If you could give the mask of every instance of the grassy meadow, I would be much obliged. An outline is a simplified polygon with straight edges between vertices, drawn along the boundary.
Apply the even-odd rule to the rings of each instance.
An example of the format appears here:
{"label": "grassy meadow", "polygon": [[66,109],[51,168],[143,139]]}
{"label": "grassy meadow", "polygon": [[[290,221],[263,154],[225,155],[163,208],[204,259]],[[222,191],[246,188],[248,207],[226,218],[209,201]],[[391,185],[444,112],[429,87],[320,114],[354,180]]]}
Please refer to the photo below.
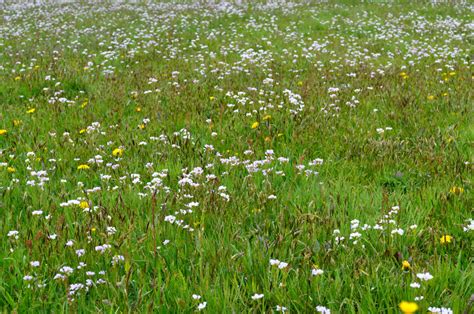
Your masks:
{"label": "grassy meadow", "polygon": [[474,313],[473,120],[473,5],[468,2],[453,4],[398,2],[387,3],[258,1],[254,2],[190,2],[46,4],[0,4],[0,311],[11,313],[196,313]]}

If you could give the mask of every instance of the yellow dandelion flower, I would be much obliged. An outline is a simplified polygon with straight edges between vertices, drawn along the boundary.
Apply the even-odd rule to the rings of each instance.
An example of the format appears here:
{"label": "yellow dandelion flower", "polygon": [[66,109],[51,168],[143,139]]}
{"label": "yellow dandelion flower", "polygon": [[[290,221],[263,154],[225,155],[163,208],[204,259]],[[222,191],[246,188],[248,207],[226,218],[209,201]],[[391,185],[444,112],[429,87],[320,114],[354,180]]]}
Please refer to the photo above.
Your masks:
{"label": "yellow dandelion flower", "polygon": [[212,101],[216,98],[213,96],[211,96],[209,97],[210,101]]}
{"label": "yellow dandelion flower", "polygon": [[435,96],[431,95],[430,94],[427,98],[429,101],[430,99],[430,101],[435,99]]}
{"label": "yellow dandelion flower", "polygon": [[86,170],[91,168],[89,166],[85,164],[82,164],[78,166],[77,169],[80,170]]}
{"label": "yellow dandelion flower", "polygon": [[453,237],[449,235],[443,235],[440,239],[440,243],[443,244],[451,243],[453,239]]}
{"label": "yellow dandelion flower", "polygon": [[258,128],[259,124],[259,122],[254,122],[251,126],[252,129],[254,129]]}
{"label": "yellow dandelion flower", "polygon": [[465,190],[461,187],[453,186],[450,190],[449,192],[452,194],[459,195],[463,193],[464,191]]}
{"label": "yellow dandelion flower", "polygon": [[138,126],[139,129],[144,129],[145,128],[145,124],[141,124],[139,125]]}
{"label": "yellow dandelion flower", "polygon": [[112,155],[115,157],[119,157],[123,155],[124,150],[120,148],[117,148],[113,150]]}
{"label": "yellow dandelion flower", "polygon": [[3,129],[0,129],[0,135],[4,135],[7,134],[7,130]]}
{"label": "yellow dandelion flower", "polygon": [[269,120],[272,118],[271,115],[267,115],[263,117],[263,119],[264,121]]}
{"label": "yellow dandelion flower", "polygon": [[28,114],[31,114],[35,112],[36,110],[36,108],[31,108],[26,111]]}
{"label": "yellow dandelion flower", "polygon": [[7,171],[10,173],[15,173],[16,171],[17,170],[13,167],[7,167]]}
{"label": "yellow dandelion flower", "polygon": [[402,270],[404,271],[408,271],[412,268],[411,267],[410,263],[406,260],[405,259],[402,263]]}
{"label": "yellow dandelion flower", "polygon": [[419,309],[419,307],[416,303],[412,302],[402,301],[399,305],[400,310],[405,314],[409,314],[414,313]]}
{"label": "yellow dandelion flower", "polygon": [[15,81],[18,81],[22,79],[20,78],[22,77],[18,76],[16,78],[15,76]]}
{"label": "yellow dandelion flower", "polygon": [[135,110],[137,112],[141,112],[142,108],[141,110],[141,107],[136,107]]}
{"label": "yellow dandelion flower", "polygon": [[81,129],[79,132],[79,134],[84,134],[86,131],[86,129]]}
{"label": "yellow dandelion flower", "polygon": [[80,207],[80,208],[84,209],[89,208],[89,203],[87,201],[83,200],[84,201],[81,201],[79,205]]}

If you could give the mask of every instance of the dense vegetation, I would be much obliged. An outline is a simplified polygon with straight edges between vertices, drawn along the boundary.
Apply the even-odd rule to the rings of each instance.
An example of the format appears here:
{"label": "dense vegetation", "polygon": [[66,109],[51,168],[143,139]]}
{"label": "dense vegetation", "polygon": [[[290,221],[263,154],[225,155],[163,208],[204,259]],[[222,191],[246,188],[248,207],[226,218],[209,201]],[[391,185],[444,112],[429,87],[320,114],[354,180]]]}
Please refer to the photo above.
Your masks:
{"label": "dense vegetation", "polygon": [[3,5],[0,32],[0,309],[9,312],[187,312],[232,313],[245,312],[394,313],[398,312],[469,313],[474,303],[472,161],[473,128],[472,83],[473,5],[345,4],[306,2],[233,3],[85,4]]}

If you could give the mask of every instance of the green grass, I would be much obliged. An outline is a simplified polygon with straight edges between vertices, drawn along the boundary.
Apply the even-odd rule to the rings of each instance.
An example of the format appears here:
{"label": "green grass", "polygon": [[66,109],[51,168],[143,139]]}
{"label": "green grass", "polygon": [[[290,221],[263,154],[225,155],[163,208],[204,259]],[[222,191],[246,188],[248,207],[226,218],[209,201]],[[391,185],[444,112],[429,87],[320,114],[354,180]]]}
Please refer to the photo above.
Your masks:
{"label": "green grass", "polygon": [[[155,5],[70,4],[35,7],[4,7],[0,24],[0,176],[0,309],[6,312],[126,312],[191,313],[204,301],[207,313],[274,312],[282,305],[291,313],[312,313],[321,305],[336,313],[398,313],[400,301],[416,302],[423,314],[431,307],[447,307],[455,313],[470,312],[474,291],[473,246],[472,148],[474,137],[472,115],[472,9],[467,5],[385,4],[355,4],[350,2],[263,6],[264,2],[227,6],[162,2]],[[434,279],[421,282],[416,275],[428,271]],[[272,258],[289,264],[281,269],[269,263]],[[64,265],[75,269],[70,275],[59,271]],[[95,248],[104,244],[111,245],[102,254]],[[450,243],[440,243],[444,234],[453,237]],[[402,271],[402,261],[410,261],[410,270]],[[321,276],[310,275],[315,268],[325,271]],[[122,156],[112,155],[117,147],[123,150]],[[422,285],[418,290],[409,286],[415,281]],[[254,294],[265,294],[262,299],[252,300]],[[83,284],[73,295],[74,284]],[[319,157],[323,164],[310,165]],[[90,169],[77,169],[85,163]]]}

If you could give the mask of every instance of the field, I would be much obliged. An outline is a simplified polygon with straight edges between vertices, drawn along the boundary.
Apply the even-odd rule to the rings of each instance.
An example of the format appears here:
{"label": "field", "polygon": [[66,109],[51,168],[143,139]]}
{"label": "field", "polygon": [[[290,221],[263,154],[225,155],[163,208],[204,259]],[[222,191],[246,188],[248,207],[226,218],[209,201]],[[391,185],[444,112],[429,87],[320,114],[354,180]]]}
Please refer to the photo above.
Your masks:
{"label": "field", "polygon": [[46,5],[3,4],[0,16],[0,312],[156,313],[275,313],[474,313],[473,120],[472,73],[474,5],[468,3],[444,4],[326,2],[258,2],[164,2],[151,4],[101,3],[50,4]]}

